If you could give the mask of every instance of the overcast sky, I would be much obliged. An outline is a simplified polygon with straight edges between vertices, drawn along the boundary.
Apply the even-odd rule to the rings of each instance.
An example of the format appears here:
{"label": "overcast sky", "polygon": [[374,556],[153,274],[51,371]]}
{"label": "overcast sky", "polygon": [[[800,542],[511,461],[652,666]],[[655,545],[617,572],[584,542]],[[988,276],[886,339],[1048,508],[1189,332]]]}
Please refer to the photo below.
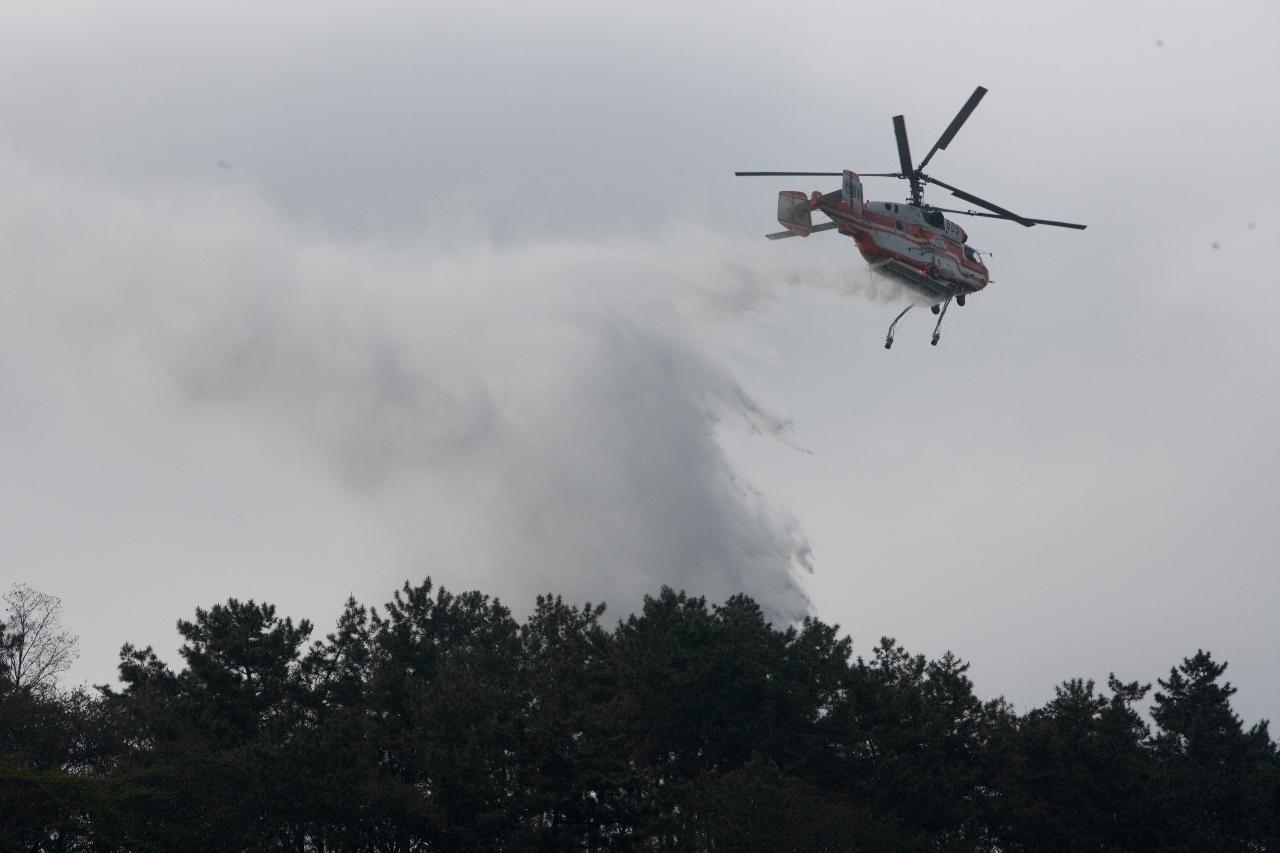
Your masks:
{"label": "overcast sky", "polygon": [[[110,680],[120,643],[151,644],[173,661],[175,620],[230,596],[267,600],[327,631],[348,592],[377,605],[406,577],[499,594],[520,614],[540,590],[607,602],[619,618],[664,583],[719,599],[745,590],[781,622],[812,612],[850,632],[862,654],[884,633],[931,657],[950,649],[972,662],[978,693],[1033,708],[1069,676],[1153,680],[1201,646],[1228,662],[1245,720],[1277,715],[1280,577],[1271,542],[1280,507],[1277,292],[1280,9],[1273,4],[779,4],[222,3],[6,4],[0,21],[0,577],[60,595],[83,650],[70,682]],[[902,112],[919,158],[978,84],[991,91],[930,173],[1025,215],[1089,223],[1086,232],[965,219],[972,245],[991,252],[992,286],[949,314],[939,347],[928,346],[931,316],[909,314],[890,353],[881,342],[903,296],[870,276],[850,240],[830,234],[769,244],[778,189],[833,189],[834,179],[733,179],[734,169],[894,171],[892,115]],[[868,198],[902,201],[905,186],[868,178]]]}

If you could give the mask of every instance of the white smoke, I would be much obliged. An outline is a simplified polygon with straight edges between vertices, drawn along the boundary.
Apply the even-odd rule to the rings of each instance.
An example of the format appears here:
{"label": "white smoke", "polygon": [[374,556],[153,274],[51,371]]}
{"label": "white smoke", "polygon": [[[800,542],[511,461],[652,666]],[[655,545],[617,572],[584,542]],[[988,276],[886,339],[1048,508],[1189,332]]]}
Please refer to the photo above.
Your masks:
{"label": "white smoke", "polygon": [[[809,549],[798,521],[741,480],[716,439],[720,429],[748,429],[792,443],[789,424],[757,403],[733,374],[734,353],[754,345],[743,318],[768,305],[778,281],[824,282],[820,273],[789,270],[776,253],[689,228],[646,239],[495,246],[442,225],[411,246],[343,243],[290,224],[242,188],[193,186],[139,194],[47,176],[6,160],[3,271],[11,304],[4,314],[3,388],[35,423],[58,419],[60,431],[5,436],[6,452],[58,455],[105,423],[113,435],[138,436],[121,467],[166,464],[148,455],[147,438],[186,431],[186,446],[231,468],[261,466],[261,454],[236,458],[239,444],[256,441],[312,468],[321,484],[372,517],[368,561],[347,567],[346,588],[388,590],[401,579],[431,574],[450,585],[496,592],[519,606],[541,590],[610,603],[623,612],[664,583],[719,600],[738,591],[751,594],[777,619],[794,620],[809,609],[796,573],[809,568]],[[248,539],[227,552],[251,565],[262,558]],[[90,471],[48,489],[95,489]],[[39,525],[76,538],[83,518]],[[143,494],[142,504],[182,504],[181,485],[178,494]],[[253,490],[256,471],[236,473],[236,488]],[[317,583],[312,566],[299,566],[297,584]],[[328,567],[329,583],[344,584],[342,567]],[[143,511],[136,539],[153,536]],[[326,529],[311,530],[323,552]],[[276,542],[272,559],[291,552]]]}

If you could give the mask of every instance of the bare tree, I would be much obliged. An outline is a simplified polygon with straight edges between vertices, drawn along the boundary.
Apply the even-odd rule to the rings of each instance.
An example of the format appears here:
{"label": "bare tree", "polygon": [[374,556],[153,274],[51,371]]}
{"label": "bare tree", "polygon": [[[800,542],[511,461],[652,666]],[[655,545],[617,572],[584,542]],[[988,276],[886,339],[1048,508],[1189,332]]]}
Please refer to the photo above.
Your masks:
{"label": "bare tree", "polygon": [[0,671],[8,670],[8,679],[13,686],[39,692],[52,690],[56,685],[58,677],[69,668],[78,656],[78,638],[61,626],[62,604],[59,597],[38,591],[25,584],[15,584],[2,598],[8,606],[0,652]]}

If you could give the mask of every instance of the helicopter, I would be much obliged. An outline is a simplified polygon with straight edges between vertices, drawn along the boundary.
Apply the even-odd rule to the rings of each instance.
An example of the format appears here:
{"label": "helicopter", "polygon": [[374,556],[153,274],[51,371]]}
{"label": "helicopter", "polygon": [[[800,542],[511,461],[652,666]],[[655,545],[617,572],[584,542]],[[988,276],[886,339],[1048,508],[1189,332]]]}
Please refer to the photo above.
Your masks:
{"label": "helicopter", "polygon": [[[773,240],[833,230],[852,238],[873,269],[898,281],[927,301],[937,318],[930,345],[938,345],[942,323],[951,302],[964,306],[968,295],[983,289],[992,281],[981,253],[968,245],[968,233],[944,213],[1013,221],[1025,227],[1044,225],[1084,230],[1083,224],[1025,217],[931,176],[922,171],[938,151],[945,150],[989,90],[978,86],[918,166],[913,166],[903,114],[892,117],[901,171],[892,173],[818,172],[738,171],[737,177],[790,176],[842,176],[841,189],[826,193],[783,190],[778,195],[777,219],[787,230],[765,235]],[[909,181],[910,198],[902,203],[864,200],[862,177],[894,178]],[[962,200],[982,208],[987,212],[944,208],[923,202],[924,184],[934,184]],[[915,304],[911,304],[895,317],[886,335],[885,349],[891,348],[897,324]],[[823,214],[831,221],[813,224],[812,212]]]}

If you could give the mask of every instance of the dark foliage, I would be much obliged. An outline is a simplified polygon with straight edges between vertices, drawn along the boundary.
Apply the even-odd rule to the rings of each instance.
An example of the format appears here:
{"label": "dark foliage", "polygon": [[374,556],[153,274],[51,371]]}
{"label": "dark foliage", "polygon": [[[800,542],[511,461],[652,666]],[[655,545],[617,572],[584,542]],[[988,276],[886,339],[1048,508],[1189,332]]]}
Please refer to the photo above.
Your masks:
{"label": "dark foliage", "polygon": [[1139,707],[1152,686],[1110,678],[1104,693],[1088,680],[1063,681],[1051,702],[1020,717],[1004,702],[977,699],[964,662],[949,653],[931,662],[885,638],[868,658],[854,657],[850,640],[817,619],[781,630],[770,625],[754,601],[738,595],[717,606],[666,588],[612,629],[601,624],[605,608],[544,597],[521,623],[499,602],[477,592],[454,594],[427,582],[404,586],[380,612],[349,599],[333,633],[313,641],[311,623],[278,617],[273,606],[231,599],[178,623],[183,667],[175,672],[150,649],[122,648],[119,687],[59,694],[21,689],[0,668],[0,850],[157,850],[427,851],[436,850],[943,851],[1280,851],[1280,756],[1264,721],[1247,730],[1232,710],[1224,664],[1199,651],[1159,681],[1148,725]]}

